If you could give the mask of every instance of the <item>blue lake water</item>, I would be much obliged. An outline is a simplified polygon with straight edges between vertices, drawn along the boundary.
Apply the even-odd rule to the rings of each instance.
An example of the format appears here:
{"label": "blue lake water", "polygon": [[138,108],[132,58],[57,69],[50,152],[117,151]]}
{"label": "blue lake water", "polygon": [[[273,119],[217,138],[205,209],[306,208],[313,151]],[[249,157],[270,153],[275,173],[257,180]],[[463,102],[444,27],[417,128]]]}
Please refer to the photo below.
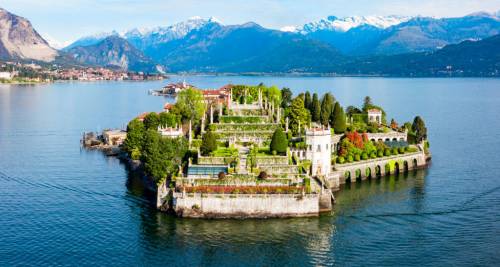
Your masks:
{"label": "blue lake water", "polygon": [[295,93],[306,89],[320,93],[330,91],[344,105],[361,105],[364,96],[370,95],[375,103],[384,107],[389,118],[395,118],[398,122],[411,121],[416,114],[421,115],[427,124],[433,157],[430,168],[422,171],[349,185],[338,193],[334,214],[314,218],[259,220],[205,220],[179,219],[157,212],[148,202],[149,197],[134,174],[116,159],[104,157],[101,153],[82,150],[78,144],[83,131],[95,131],[110,127],[123,127],[131,118],[144,111],[160,111],[166,99],[146,94],[148,90],[158,88],[167,82],[129,82],[59,83],[44,85],[0,85],[0,266],[224,266],[246,265],[255,266],[377,266],[386,265],[411,266],[500,266],[500,79],[428,79],[261,77],[188,76],[173,77],[174,81],[185,80],[200,87],[218,87],[228,83],[264,84],[290,87]]}

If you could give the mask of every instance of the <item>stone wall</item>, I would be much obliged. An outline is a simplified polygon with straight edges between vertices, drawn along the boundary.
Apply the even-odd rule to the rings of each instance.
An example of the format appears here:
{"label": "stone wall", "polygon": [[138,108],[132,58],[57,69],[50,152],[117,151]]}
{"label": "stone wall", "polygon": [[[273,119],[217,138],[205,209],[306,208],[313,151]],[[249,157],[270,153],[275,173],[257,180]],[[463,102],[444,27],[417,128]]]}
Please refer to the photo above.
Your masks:
{"label": "stone wall", "polygon": [[[426,166],[426,157],[424,151],[422,150],[418,152],[373,159],[350,163],[342,164],[335,164],[334,170],[339,176],[340,183],[344,183],[349,177],[351,182],[355,182],[357,177],[360,177],[362,180],[368,178],[369,176],[373,177],[389,175],[390,173],[401,172],[419,168]],[[396,168],[392,170],[386,171],[386,165]]]}
{"label": "stone wall", "polygon": [[303,195],[297,194],[240,194],[236,195],[222,194],[200,194],[174,193],[174,208],[178,216],[196,218],[261,218],[318,216],[320,211],[319,206],[320,194],[307,194]]}

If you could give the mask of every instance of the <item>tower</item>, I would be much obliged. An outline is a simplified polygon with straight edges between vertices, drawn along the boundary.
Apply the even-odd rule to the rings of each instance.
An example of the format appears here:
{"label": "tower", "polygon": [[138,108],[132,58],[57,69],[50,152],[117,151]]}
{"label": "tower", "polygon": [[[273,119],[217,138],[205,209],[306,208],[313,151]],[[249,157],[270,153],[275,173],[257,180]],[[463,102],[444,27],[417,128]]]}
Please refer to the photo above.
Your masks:
{"label": "tower", "polygon": [[306,159],[311,160],[311,175],[315,176],[319,175],[323,176],[328,176],[331,171],[331,155],[332,151],[331,144],[331,131],[329,128],[323,129],[325,128],[311,128],[306,130]]}

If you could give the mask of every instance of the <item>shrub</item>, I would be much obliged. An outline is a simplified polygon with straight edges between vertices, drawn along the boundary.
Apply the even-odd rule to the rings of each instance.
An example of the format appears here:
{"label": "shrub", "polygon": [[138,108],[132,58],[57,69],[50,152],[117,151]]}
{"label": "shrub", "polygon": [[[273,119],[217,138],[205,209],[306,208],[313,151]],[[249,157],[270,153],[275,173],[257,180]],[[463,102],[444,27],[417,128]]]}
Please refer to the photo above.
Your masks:
{"label": "shrub", "polygon": [[387,156],[391,156],[391,151],[388,147],[386,150],[385,148],[384,155]]}
{"label": "shrub", "polygon": [[398,155],[399,153],[398,147],[397,149],[396,147],[392,149],[392,154],[394,155]]}
{"label": "shrub", "polygon": [[345,162],[345,158],[341,156],[337,158],[337,163],[342,164]]}
{"label": "shrub", "polygon": [[349,161],[350,163],[354,161],[352,155],[348,155],[347,159],[348,163]]}
{"label": "shrub", "polygon": [[405,152],[405,148],[404,147],[400,147],[399,149],[399,153],[402,154],[406,153]]}
{"label": "shrub", "polygon": [[377,156],[379,157],[383,157],[384,156],[384,152],[381,148],[379,151],[378,149]]}
{"label": "shrub", "polygon": [[373,151],[370,155],[370,156],[372,159],[377,158],[377,152]]}
{"label": "shrub", "polygon": [[368,157],[367,153],[363,152],[365,153],[362,153],[361,157],[363,160],[367,160],[368,158]]}
{"label": "shrub", "polygon": [[259,179],[263,180],[267,178],[268,176],[266,172],[265,171],[261,171],[258,176]]}
{"label": "shrub", "polygon": [[354,156],[354,160],[356,161],[360,161],[360,155],[359,154],[355,154]]}
{"label": "shrub", "polygon": [[288,140],[284,132],[281,128],[278,128],[273,134],[270,146],[270,150],[272,151],[276,151],[277,153],[282,154],[286,153],[286,152],[288,145]]}
{"label": "shrub", "polygon": [[218,179],[223,180],[225,178],[226,174],[223,172],[219,172],[218,175]]}
{"label": "shrub", "polygon": [[216,137],[214,133],[210,131],[209,131],[205,133],[202,138],[202,143],[200,148],[201,152],[203,155],[207,155],[217,149],[217,141]]}

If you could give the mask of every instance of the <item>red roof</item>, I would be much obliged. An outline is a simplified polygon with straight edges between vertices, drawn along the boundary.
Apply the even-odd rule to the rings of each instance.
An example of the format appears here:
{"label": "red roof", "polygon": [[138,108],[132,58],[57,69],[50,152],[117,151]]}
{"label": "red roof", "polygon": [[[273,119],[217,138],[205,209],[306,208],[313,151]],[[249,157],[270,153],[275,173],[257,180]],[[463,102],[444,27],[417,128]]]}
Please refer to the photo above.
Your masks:
{"label": "red roof", "polygon": [[164,106],[164,110],[170,110],[173,106],[174,105],[170,103],[166,103]]}

